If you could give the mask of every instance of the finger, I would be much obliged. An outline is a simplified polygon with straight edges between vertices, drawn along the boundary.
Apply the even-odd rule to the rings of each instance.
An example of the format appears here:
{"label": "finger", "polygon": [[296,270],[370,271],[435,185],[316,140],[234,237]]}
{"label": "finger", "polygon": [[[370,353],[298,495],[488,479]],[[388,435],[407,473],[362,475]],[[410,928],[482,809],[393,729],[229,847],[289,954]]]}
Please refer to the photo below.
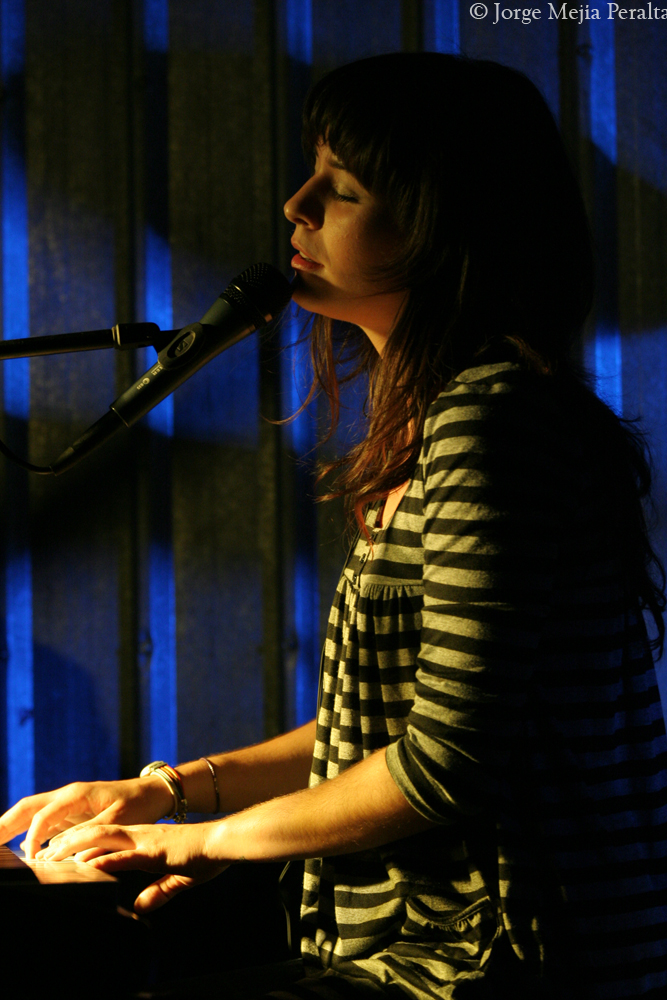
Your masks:
{"label": "finger", "polygon": [[134,848],[134,843],[123,828],[110,826],[85,825],[81,824],[58,835],[52,839],[48,847],[36,853],[38,860],[52,861],[61,860],[81,851],[93,848],[98,848],[102,851],[107,852],[120,851]]}
{"label": "finger", "polygon": [[11,840],[26,829],[30,821],[30,816],[23,819],[19,818],[19,814],[15,813],[10,809],[2,818],[0,825],[0,843],[4,844]]}
{"label": "finger", "polygon": [[195,880],[189,877],[172,874],[164,876],[141,892],[135,901],[134,906],[135,912],[141,914],[153,911],[164,905],[177,894],[197,884]]}
{"label": "finger", "polygon": [[0,819],[0,843],[5,843],[29,828],[35,814],[45,802],[45,795],[37,795],[22,799],[9,809]]}
{"label": "finger", "polygon": [[44,842],[48,840],[53,834],[59,830],[59,825],[52,826],[49,822],[44,823],[37,813],[31,823],[24,839],[22,847],[27,858],[34,858]]}
{"label": "finger", "polygon": [[65,833],[72,833],[80,831],[84,836],[86,830],[92,827],[109,826],[117,826],[116,822],[110,816],[113,809],[109,808],[92,817],[86,816],[68,816],[67,821],[53,825],[49,833],[49,837],[51,844],[55,846],[59,843],[60,834]]}
{"label": "finger", "polygon": [[28,829],[24,842],[24,851],[27,858],[34,858],[42,844],[57,834],[73,826],[78,816],[72,814],[75,805],[70,801],[65,802],[51,802],[35,814]]}
{"label": "finger", "polygon": [[[47,838],[48,839],[53,840],[55,836],[69,829],[77,823],[74,819],[72,822],[67,824],[63,823],[58,824],[51,829]],[[26,846],[27,836],[19,845],[20,849],[26,853]],[[38,848],[42,846],[38,844],[34,854],[36,858],[41,851]]]}
{"label": "finger", "polygon": [[107,852],[100,850],[98,856],[91,860],[91,866],[108,873],[124,870],[141,870],[151,872],[164,871],[165,866],[164,861],[151,857],[142,851],[134,850],[119,850],[110,852],[107,848]]}
{"label": "finger", "polygon": [[74,855],[74,861],[82,863],[86,863],[105,854],[105,848],[94,847],[78,852]]}

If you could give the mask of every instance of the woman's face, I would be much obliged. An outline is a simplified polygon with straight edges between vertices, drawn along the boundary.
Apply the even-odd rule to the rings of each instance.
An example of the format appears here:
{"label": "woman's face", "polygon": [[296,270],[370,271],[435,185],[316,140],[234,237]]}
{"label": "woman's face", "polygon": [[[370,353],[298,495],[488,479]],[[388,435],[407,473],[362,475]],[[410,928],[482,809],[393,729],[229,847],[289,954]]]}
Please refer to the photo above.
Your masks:
{"label": "woman's face", "polygon": [[372,269],[383,264],[396,247],[398,237],[389,213],[382,203],[339,163],[327,145],[321,144],[318,148],[314,174],[285,205],[285,215],[296,227],[291,243],[297,251],[291,263],[298,275],[293,299],[305,309],[335,319],[353,323],[364,329],[380,353],[407,294],[406,290],[390,291],[372,276]]}

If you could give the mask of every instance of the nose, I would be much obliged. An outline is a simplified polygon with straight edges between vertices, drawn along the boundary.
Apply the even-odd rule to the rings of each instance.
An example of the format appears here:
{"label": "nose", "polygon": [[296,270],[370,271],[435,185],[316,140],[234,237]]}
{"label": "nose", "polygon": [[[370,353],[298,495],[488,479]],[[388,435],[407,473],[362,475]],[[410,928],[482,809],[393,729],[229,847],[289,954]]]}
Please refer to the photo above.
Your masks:
{"label": "nose", "polygon": [[310,229],[320,229],[323,219],[323,205],[317,194],[316,183],[316,177],[312,177],[284,204],[284,213],[289,222],[296,225],[300,224]]}

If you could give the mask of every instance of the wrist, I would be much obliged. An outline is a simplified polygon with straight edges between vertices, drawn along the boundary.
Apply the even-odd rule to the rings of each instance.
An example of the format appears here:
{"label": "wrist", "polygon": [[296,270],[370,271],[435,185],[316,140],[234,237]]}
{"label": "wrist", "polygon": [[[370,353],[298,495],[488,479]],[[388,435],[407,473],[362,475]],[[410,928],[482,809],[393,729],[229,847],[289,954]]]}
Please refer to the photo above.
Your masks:
{"label": "wrist", "polygon": [[146,765],[139,774],[142,779],[152,776],[159,778],[171,794],[172,802],[172,809],[166,814],[165,818],[173,818],[176,823],[184,823],[186,819],[188,804],[185,794],[182,778],[179,772],[165,761],[158,760]]}
{"label": "wrist", "polygon": [[155,810],[158,815],[158,819],[167,815],[173,810],[173,797],[169,789],[157,774],[151,774],[144,777],[139,778],[141,785],[146,787],[151,800],[155,805]]}
{"label": "wrist", "polygon": [[246,859],[239,857],[233,857],[230,852],[229,839],[227,835],[227,818],[223,819],[210,821],[198,825],[203,837],[203,852],[207,857],[226,864]]}

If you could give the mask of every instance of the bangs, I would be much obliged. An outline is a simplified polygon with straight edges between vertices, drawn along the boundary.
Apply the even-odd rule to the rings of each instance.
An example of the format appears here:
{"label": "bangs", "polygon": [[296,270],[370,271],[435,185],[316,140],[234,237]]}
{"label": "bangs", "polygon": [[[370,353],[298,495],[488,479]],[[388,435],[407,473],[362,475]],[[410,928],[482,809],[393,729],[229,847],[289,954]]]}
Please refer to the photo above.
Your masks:
{"label": "bangs", "polygon": [[396,172],[396,159],[392,153],[393,145],[392,114],[388,114],[387,95],[378,93],[377,80],[358,78],[367,74],[350,72],[350,66],[329,74],[313,88],[305,103],[302,124],[302,142],[304,155],[309,165],[314,166],[319,145],[325,142],[347,171],[356,177],[366,189],[381,197],[386,197]]}

